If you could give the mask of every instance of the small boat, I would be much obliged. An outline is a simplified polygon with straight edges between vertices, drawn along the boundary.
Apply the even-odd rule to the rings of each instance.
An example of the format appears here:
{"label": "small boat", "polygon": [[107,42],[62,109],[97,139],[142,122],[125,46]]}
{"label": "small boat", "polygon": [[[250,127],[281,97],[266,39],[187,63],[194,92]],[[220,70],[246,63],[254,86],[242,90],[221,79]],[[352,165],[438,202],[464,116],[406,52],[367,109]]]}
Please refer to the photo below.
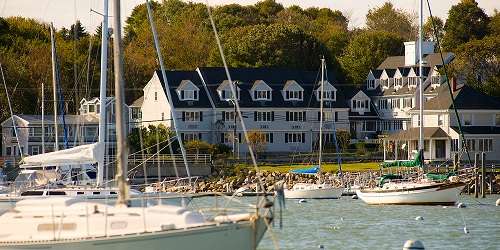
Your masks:
{"label": "small boat", "polygon": [[344,188],[338,188],[333,186],[329,184],[324,184],[299,183],[294,185],[291,189],[285,189],[284,192],[285,198],[290,199],[337,199],[341,197]]}
{"label": "small boat", "polygon": [[[333,185],[326,183],[317,184],[309,183],[297,183],[290,189],[284,189],[284,194],[285,198],[290,199],[337,199],[341,197],[343,192],[344,188],[340,187],[334,187]],[[291,171],[292,173],[301,174],[317,174],[321,171],[322,153],[323,119],[323,115],[324,81],[325,60],[324,57],[321,61],[321,82],[319,91],[320,99],[320,113],[319,136],[319,148],[318,165],[310,168],[300,169]]]}

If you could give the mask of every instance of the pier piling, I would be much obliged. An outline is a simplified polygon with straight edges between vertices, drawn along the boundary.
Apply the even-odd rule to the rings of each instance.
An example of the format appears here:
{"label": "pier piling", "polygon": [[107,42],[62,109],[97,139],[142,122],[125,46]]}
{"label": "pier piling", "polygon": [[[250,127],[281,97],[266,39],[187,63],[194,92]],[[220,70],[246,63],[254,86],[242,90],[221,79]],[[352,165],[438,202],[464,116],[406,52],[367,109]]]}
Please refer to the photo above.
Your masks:
{"label": "pier piling", "polygon": [[478,172],[479,164],[479,153],[475,153],[474,170],[474,197],[477,198],[479,197],[478,187],[479,177],[479,170]]}
{"label": "pier piling", "polygon": [[486,172],[486,162],[485,164],[486,158],[486,154],[487,153],[483,152],[481,154],[481,197],[484,198],[486,197],[486,191],[485,193],[486,186],[486,182],[485,184],[486,178],[485,179]]}

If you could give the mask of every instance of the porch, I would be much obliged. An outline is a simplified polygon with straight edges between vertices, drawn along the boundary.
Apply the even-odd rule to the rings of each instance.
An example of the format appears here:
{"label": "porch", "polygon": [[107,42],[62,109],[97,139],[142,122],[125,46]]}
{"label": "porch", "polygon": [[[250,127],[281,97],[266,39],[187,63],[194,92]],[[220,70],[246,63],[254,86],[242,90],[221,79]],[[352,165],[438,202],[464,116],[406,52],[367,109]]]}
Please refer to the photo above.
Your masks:
{"label": "porch", "polygon": [[[414,159],[414,156],[418,150],[419,132],[419,128],[408,128],[410,129],[400,131],[390,134],[385,138],[383,138],[384,157],[384,161],[389,160],[410,160]],[[450,136],[445,131],[438,127],[427,127],[423,129],[424,145],[424,159],[430,161],[444,161],[451,158],[451,143]]]}

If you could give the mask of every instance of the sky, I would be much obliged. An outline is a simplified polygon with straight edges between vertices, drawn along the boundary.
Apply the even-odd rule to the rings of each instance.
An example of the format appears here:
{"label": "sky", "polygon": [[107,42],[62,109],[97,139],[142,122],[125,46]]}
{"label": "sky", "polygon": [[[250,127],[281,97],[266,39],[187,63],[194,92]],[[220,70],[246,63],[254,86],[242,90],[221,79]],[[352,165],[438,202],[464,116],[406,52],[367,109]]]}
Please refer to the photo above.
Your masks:
{"label": "sky", "polygon": [[[0,0],[0,17],[19,16],[34,18],[41,21],[48,22],[53,22],[56,28],[69,27],[77,19],[81,21],[84,26],[88,31],[93,32],[99,24],[101,20],[100,16],[89,11],[92,9],[102,13],[103,0]],[[369,9],[380,6],[389,1],[398,9],[403,9],[410,12],[418,12],[418,1],[420,0],[275,0],[285,6],[298,5],[304,8],[313,7],[325,7],[340,11],[350,19],[349,27],[363,27],[366,22],[365,16]],[[459,0],[430,0],[433,15],[446,19],[447,13],[451,6],[459,2]],[[121,6],[122,14],[122,22],[129,16],[135,6],[144,2],[144,0],[122,0]],[[481,8],[490,16],[496,9],[500,10],[500,0],[476,0]],[[254,4],[259,0],[208,0],[209,5],[220,5],[232,3],[237,3],[243,5]],[[207,0],[192,0],[192,2],[202,2],[206,4]],[[112,0],[110,0],[110,13],[112,13]],[[423,15],[428,16],[426,10]]]}

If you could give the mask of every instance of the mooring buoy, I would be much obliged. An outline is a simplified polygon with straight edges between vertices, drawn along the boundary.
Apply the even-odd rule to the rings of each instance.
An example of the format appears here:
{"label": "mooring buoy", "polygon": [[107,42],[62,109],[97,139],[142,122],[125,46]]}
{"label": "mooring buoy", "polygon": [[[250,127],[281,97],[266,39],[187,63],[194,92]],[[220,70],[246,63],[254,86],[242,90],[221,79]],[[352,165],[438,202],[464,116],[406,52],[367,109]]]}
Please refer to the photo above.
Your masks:
{"label": "mooring buoy", "polygon": [[496,202],[496,206],[500,206],[500,199],[497,199]]}
{"label": "mooring buoy", "polygon": [[324,249],[324,245],[321,244],[319,245],[318,246],[319,249]]}
{"label": "mooring buoy", "polygon": [[464,233],[467,234],[469,233],[469,231],[467,227],[465,226],[463,229]]}
{"label": "mooring buoy", "polygon": [[407,240],[404,245],[403,248],[403,250],[423,250],[425,249],[423,243],[421,241],[417,240]]}
{"label": "mooring buoy", "polygon": [[421,216],[418,216],[414,219],[418,221],[419,220],[423,220],[425,219]]}
{"label": "mooring buoy", "polygon": [[358,196],[356,195],[354,195],[350,198],[354,199],[358,199]]}
{"label": "mooring buoy", "polygon": [[305,203],[308,201],[304,199],[301,199],[297,202],[300,203]]}
{"label": "mooring buoy", "polygon": [[458,203],[457,206],[457,208],[466,208],[466,205],[462,203]]}

